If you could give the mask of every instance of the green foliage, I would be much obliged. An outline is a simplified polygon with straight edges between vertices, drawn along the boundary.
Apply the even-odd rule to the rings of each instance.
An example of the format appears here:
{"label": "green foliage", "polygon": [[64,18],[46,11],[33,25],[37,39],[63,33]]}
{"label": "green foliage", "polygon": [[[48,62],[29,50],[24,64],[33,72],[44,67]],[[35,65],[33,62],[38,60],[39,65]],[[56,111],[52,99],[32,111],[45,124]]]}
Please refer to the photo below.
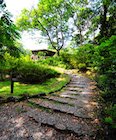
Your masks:
{"label": "green foliage", "polygon": [[5,79],[5,75],[8,74],[10,74],[11,71],[17,67],[18,62],[18,58],[12,56],[8,53],[6,53],[8,52],[4,53],[4,61],[0,61],[0,80],[4,80]]}
{"label": "green foliage", "polygon": [[39,65],[36,63],[34,63],[30,61],[31,62],[23,62],[18,66],[17,71],[19,78],[22,82],[27,83],[41,83],[45,81],[50,78],[54,77],[58,75],[58,71],[57,73],[55,70],[48,68],[47,68],[44,66]]}
{"label": "green foliage", "polygon": [[3,80],[6,74],[10,75],[11,71],[13,73],[13,77],[18,77],[20,80],[21,81],[25,83],[36,83],[40,82],[40,83],[45,81],[50,78],[54,77],[58,75],[58,71],[57,73],[55,70],[48,68],[48,65],[46,69],[46,65],[43,66],[41,62],[41,64],[36,63],[31,60],[30,56],[26,55],[28,56],[22,56],[19,58],[14,57],[7,53],[6,52],[4,57],[5,59],[5,63],[2,64],[0,68],[0,72],[2,73],[1,80]]}
{"label": "green foliage", "polygon": [[98,81],[97,82],[99,83],[99,87],[103,88],[102,89],[107,86],[106,85],[107,76],[105,74],[103,75],[99,75]]}
{"label": "green foliage", "polygon": [[85,44],[87,45],[80,47],[82,48],[72,49],[73,50],[64,49],[60,52],[60,56],[56,56],[47,58],[43,60],[39,60],[38,63],[41,64],[45,64],[53,66],[57,66],[65,68],[75,68],[81,70],[79,71],[84,71],[86,70],[93,65],[93,61],[91,60],[93,60],[94,46],[89,44]]}
{"label": "green foliage", "polygon": [[50,0],[40,0],[36,8],[32,8],[31,12],[25,9],[22,12],[20,16],[17,20],[17,24],[20,28],[24,30],[33,29],[40,30],[43,36],[47,36],[48,40],[51,45],[57,52],[59,55],[59,51],[63,48],[64,44],[64,40],[66,39],[68,27],[67,23],[70,16],[69,17],[71,10],[70,12],[71,6],[64,0],[56,0],[58,1]]}
{"label": "green foliage", "polygon": [[100,76],[98,78],[98,82],[100,87],[102,87],[102,91],[103,90],[107,91],[109,97],[116,97],[115,92],[116,83],[116,79],[113,77],[116,77],[116,50],[115,43],[116,45],[116,36],[112,36],[111,38],[102,43],[101,44],[97,49],[98,53],[97,62],[98,72]]}
{"label": "green foliage", "polygon": [[6,8],[6,4],[4,2],[0,4],[0,14],[1,12],[0,19],[0,58],[1,56],[0,61],[3,61],[4,56],[5,52],[7,52],[11,54],[13,56],[18,56],[20,51],[19,48],[15,47],[15,43],[16,39],[19,39],[20,37],[20,35],[18,29],[15,25],[11,19],[11,15]]}
{"label": "green foliage", "polygon": [[38,52],[38,57],[41,58],[45,57],[46,55],[46,53],[44,52]]}
{"label": "green foliage", "polygon": [[38,61],[39,64],[52,66],[56,66],[66,68],[66,64],[64,63],[63,62],[61,57],[59,56],[60,57],[55,56],[53,57],[49,57],[45,59],[41,60]]}
{"label": "green foliage", "polygon": [[88,68],[87,67],[85,63],[80,63],[79,62],[78,67],[80,71],[84,71]]}
{"label": "green foliage", "polygon": [[62,49],[60,53],[60,56],[54,55],[56,56],[50,57],[45,58],[47,59],[42,59],[41,61],[41,59],[37,62],[40,64],[53,66],[57,66],[63,68],[67,68],[68,69],[73,67],[71,66],[70,61],[72,56],[72,52],[71,52],[67,49]]}
{"label": "green foliage", "polygon": [[[72,13],[71,17],[73,17],[72,19],[74,23],[74,27],[72,27],[75,32],[75,28],[77,32],[73,33],[72,41],[78,46],[82,45],[85,41],[86,40],[88,40],[88,33],[87,29],[89,28],[90,29],[91,24],[88,24],[88,22],[89,22],[92,15],[93,14],[91,8],[87,5],[89,4],[87,0],[82,0],[84,1],[78,0],[79,1],[75,0],[71,0],[70,5],[71,3],[72,9]],[[85,32],[84,34],[82,33]]]}
{"label": "green foliage", "polygon": [[105,123],[109,124],[112,128],[116,128],[116,104],[112,105],[109,105],[111,106],[106,109],[105,110],[105,115],[107,116],[104,120]]}
{"label": "green foliage", "polygon": [[106,122],[104,123],[112,124],[113,122],[112,118],[110,117],[106,117],[104,121]]}
{"label": "green foliage", "polygon": [[73,52],[71,50],[67,49],[63,49],[60,54],[61,60],[64,65],[66,66],[64,67],[68,69],[73,68],[70,62],[72,60]]}
{"label": "green foliage", "polygon": [[94,56],[95,50],[94,51],[95,46],[91,44],[88,44],[84,45],[74,50],[74,54],[72,56],[70,60],[70,64],[71,64],[73,68],[76,68],[80,70],[86,70],[92,67],[93,65],[94,60]]}
{"label": "green foliage", "polygon": [[93,66],[94,68],[95,63],[94,65],[94,60],[95,46],[90,44],[87,44],[80,47],[81,48],[74,49],[68,50],[70,49],[64,49],[60,52],[60,56],[56,56],[47,58],[43,60],[39,60],[40,65],[41,64],[45,64],[53,66],[57,66],[67,68],[75,68],[81,70],[79,71],[84,71],[88,69],[92,69]]}
{"label": "green foliage", "polygon": [[68,49],[64,49],[60,52],[60,56],[57,57],[57,56],[47,58],[43,60],[39,60],[39,63],[44,64],[50,65],[53,66],[57,66],[67,68],[75,68],[81,70],[79,71],[84,71],[91,68],[94,64],[94,57],[95,49],[94,51],[95,46],[90,44],[85,44],[87,45],[84,45],[79,48],[70,50]]}

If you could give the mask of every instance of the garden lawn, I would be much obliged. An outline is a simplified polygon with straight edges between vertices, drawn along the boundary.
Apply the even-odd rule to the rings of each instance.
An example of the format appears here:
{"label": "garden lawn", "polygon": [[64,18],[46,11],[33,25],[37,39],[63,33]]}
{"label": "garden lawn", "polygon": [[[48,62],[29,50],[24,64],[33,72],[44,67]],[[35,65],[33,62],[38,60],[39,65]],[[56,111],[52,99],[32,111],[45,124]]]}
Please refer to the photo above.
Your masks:
{"label": "garden lawn", "polygon": [[63,88],[62,87],[66,85],[70,80],[70,77],[69,76],[65,74],[61,74],[59,77],[53,78],[52,78],[41,84],[25,84],[17,82],[14,82],[14,92],[12,95],[10,92],[10,81],[8,81],[0,82],[0,96],[6,98],[6,97],[15,96],[21,96],[21,94],[25,94],[34,95],[44,92],[44,93],[49,94],[50,92],[54,92],[59,90]]}

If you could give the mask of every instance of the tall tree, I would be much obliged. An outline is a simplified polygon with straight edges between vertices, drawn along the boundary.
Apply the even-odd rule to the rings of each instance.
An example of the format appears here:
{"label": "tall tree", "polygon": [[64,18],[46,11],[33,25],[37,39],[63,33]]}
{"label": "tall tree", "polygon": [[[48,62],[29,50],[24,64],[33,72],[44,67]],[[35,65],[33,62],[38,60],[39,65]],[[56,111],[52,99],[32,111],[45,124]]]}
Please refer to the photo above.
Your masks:
{"label": "tall tree", "polygon": [[[101,28],[100,32],[102,37],[108,37],[106,36],[110,37],[111,36],[113,32],[111,33],[112,28],[114,28],[116,23],[116,17],[115,13],[116,7],[116,2],[113,0],[102,0],[102,5],[101,20]],[[114,25],[111,23],[112,21],[114,24]],[[113,29],[114,31],[116,30],[114,29]]]}
{"label": "tall tree", "polygon": [[88,0],[71,0],[70,3],[70,4],[72,8],[72,14],[71,19],[73,20],[72,33],[72,39],[76,44],[78,46],[83,44],[88,38],[88,29],[90,26],[90,20],[92,13],[92,11],[90,7],[89,8],[89,4]]}
{"label": "tall tree", "polygon": [[67,30],[68,32],[68,24],[67,24],[71,10],[70,9],[70,4],[69,4],[64,0],[40,0],[38,4],[37,8],[35,8],[33,7],[31,11],[26,10],[26,9],[22,11],[22,13],[18,19],[17,20],[17,24],[24,29],[30,28],[33,29],[37,29],[41,31],[42,35],[47,36],[48,39],[53,49],[54,48],[56,50],[58,55],[59,55],[59,51],[64,47],[65,42],[68,35]]}
{"label": "tall tree", "polygon": [[6,61],[10,61],[8,60],[6,60],[5,57],[6,52],[10,54],[9,55],[15,56],[15,57],[19,56],[19,55],[21,52],[20,47],[15,47],[17,46],[16,44],[16,40],[20,38],[20,35],[18,29],[15,25],[11,19],[11,15],[8,11],[6,7],[6,5],[3,0],[1,0],[0,3],[0,80],[3,80],[4,79],[4,75],[6,68],[7,70],[6,65]]}
{"label": "tall tree", "polygon": [[112,35],[116,33],[115,31],[116,17],[115,13],[116,5],[115,1],[113,0],[98,0],[91,2],[92,4],[91,3],[91,8],[93,12],[93,15],[91,19],[92,23],[92,26],[91,26],[94,30],[95,28],[98,29],[99,27],[100,31],[99,38],[102,39],[100,38],[106,37],[106,38],[111,36]]}

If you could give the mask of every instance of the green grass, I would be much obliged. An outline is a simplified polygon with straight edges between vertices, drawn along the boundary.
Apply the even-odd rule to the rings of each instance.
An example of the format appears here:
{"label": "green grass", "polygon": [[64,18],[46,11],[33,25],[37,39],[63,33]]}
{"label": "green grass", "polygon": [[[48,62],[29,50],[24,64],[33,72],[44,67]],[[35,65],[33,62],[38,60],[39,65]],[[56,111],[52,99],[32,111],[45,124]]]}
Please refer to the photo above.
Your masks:
{"label": "green grass", "polygon": [[52,78],[41,84],[25,84],[17,82],[14,83],[14,92],[12,95],[10,92],[10,81],[8,81],[0,82],[0,96],[5,98],[11,96],[21,96],[23,94],[35,95],[43,92],[47,94],[52,93],[50,92],[54,92],[58,90],[59,90],[70,81],[70,79],[68,75],[62,74],[61,73],[60,77]]}

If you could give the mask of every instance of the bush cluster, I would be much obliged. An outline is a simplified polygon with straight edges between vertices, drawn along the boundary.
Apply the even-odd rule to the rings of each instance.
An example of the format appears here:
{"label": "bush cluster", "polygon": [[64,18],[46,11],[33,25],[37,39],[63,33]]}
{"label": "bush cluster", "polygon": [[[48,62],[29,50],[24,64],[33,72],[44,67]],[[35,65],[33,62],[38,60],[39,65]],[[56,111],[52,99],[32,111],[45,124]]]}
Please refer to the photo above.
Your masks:
{"label": "bush cluster", "polygon": [[31,60],[30,56],[23,56],[19,58],[17,58],[13,57],[8,54],[6,54],[5,57],[5,62],[3,66],[2,71],[1,70],[0,68],[1,73],[2,72],[3,72],[2,77],[4,78],[6,74],[10,75],[12,72],[12,76],[15,78],[18,77],[18,80],[22,81],[20,82],[29,83],[38,83],[38,82],[40,83],[45,81],[50,78],[57,76],[59,73],[56,71],[40,64]]}
{"label": "bush cluster", "polygon": [[71,68],[71,66],[69,62],[69,58],[70,56],[67,52],[63,51],[61,51],[60,56],[57,56],[49,57],[45,59],[40,59],[39,58],[38,63],[44,65],[56,66],[64,68]]}
{"label": "bush cluster", "polygon": [[97,63],[98,71],[97,71],[99,75],[98,76],[98,81],[99,85],[102,89],[103,90],[104,90],[106,94],[107,92],[107,96],[114,98],[116,97],[115,91],[116,85],[116,78],[115,80],[116,74],[116,36],[112,36],[112,37],[104,42],[102,42],[100,46],[97,46],[99,47],[95,50],[98,52],[97,59]]}
{"label": "bush cluster", "polygon": [[70,65],[74,68],[76,68],[80,70],[80,71],[84,71],[92,67],[93,63],[94,56],[93,58],[94,53],[95,49],[94,51],[95,46],[91,44],[88,44],[84,45],[74,50],[74,52],[71,60],[70,61]]}
{"label": "bush cluster", "polygon": [[38,63],[30,62],[23,62],[17,69],[18,78],[23,82],[26,83],[32,83],[30,84],[35,83],[41,83],[45,81],[50,78],[54,77],[58,75],[58,71],[57,73],[55,70],[48,68],[47,68],[44,66],[39,65]]}

